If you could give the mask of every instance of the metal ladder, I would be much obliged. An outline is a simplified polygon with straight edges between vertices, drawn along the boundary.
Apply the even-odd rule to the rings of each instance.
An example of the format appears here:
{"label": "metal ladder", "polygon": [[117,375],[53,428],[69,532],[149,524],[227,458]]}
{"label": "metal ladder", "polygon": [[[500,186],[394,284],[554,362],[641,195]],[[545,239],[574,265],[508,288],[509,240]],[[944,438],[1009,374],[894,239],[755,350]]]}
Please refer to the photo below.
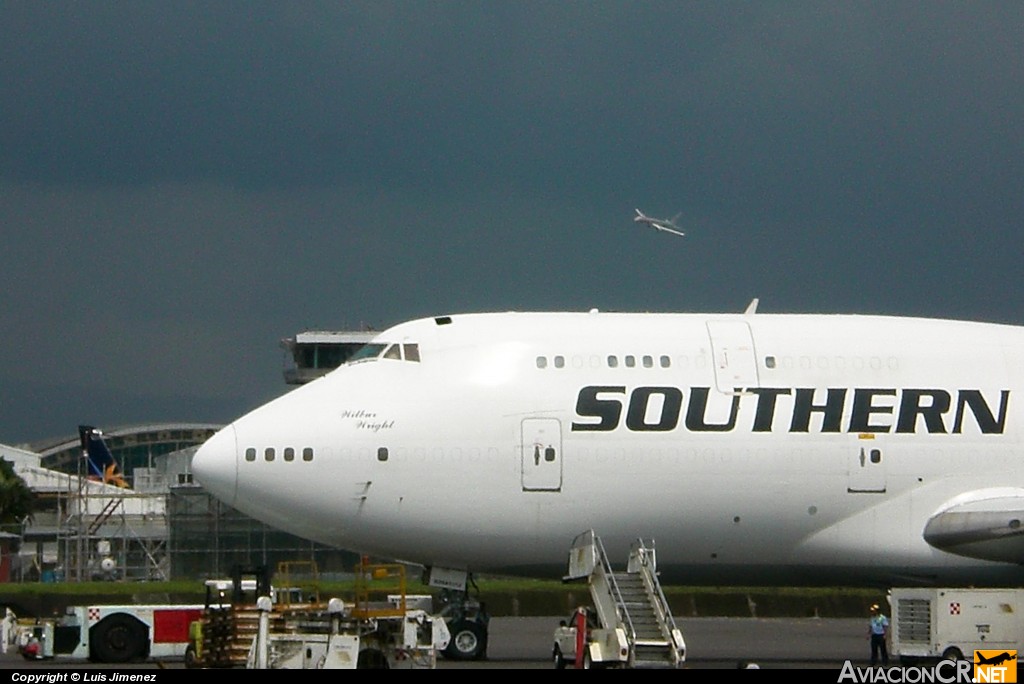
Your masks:
{"label": "metal ladder", "polygon": [[657,576],[655,552],[639,539],[632,545],[625,573],[613,571],[602,543],[592,529],[575,538],[570,554],[569,573],[564,580],[587,579],[595,608],[602,627],[621,629],[625,635],[629,650],[627,668],[679,668],[685,659],[685,643],[672,615]]}

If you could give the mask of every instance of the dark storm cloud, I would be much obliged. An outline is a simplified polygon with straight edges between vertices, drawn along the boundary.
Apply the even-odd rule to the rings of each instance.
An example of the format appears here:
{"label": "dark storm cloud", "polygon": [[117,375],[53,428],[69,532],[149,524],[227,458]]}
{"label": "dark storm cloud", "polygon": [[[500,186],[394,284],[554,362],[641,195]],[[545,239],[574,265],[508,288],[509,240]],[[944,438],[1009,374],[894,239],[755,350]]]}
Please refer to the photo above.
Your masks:
{"label": "dark storm cloud", "polygon": [[720,196],[723,183],[742,183],[750,202],[796,203],[792,187],[808,187],[872,202],[891,202],[907,171],[926,164],[935,170],[919,184],[931,188],[957,181],[957,170],[1015,156],[999,142],[1016,137],[1013,113],[1021,110],[1019,5],[799,4],[773,5],[688,4],[408,3],[98,3],[9,5],[3,26],[5,100],[4,173],[11,178],[92,183],[212,178],[238,184],[330,183],[338,179],[416,182],[478,179],[536,187],[561,171],[570,183],[590,185],[606,177],[608,167],[627,168],[645,178],[658,168]]}
{"label": "dark storm cloud", "polygon": [[[0,6],[0,219],[5,260],[0,315],[5,326],[0,380],[34,398],[3,410],[0,441],[41,436],[90,417],[81,414],[114,396],[150,397],[131,402],[134,416],[148,403],[159,419],[223,420],[282,388],[277,340],[307,326],[386,325],[407,317],[462,310],[584,308],[679,310],[739,309],[759,295],[764,310],[881,312],[1019,321],[1024,116],[1024,7],[1017,3],[507,3],[425,2],[9,3]],[[678,244],[636,231],[629,220],[634,205],[661,215],[681,211],[690,235]],[[61,410],[43,418],[35,408],[43,388],[65,387]]]}

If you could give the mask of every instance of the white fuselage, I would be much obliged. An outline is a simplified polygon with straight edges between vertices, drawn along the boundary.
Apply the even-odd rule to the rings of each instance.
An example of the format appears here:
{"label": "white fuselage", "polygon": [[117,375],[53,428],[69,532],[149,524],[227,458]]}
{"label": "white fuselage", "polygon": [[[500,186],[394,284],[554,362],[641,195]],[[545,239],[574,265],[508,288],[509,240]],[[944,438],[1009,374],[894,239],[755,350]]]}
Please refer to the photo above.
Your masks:
{"label": "white fuselage", "polygon": [[[971,558],[934,547],[922,536],[930,519],[951,504],[998,500],[1000,510],[1024,509],[1021,427],[1024,419],[1017,397],[1024,379],[1024,329],[1015,326],[919,319],[840,315],[624,314],[590,312],[469,314],[407,322],[380,333],[375,342],[394,346],[377,357],[353,362],[234,421],[202,447],[192,465],[199,483],[230,505],[277,528],[353,551],[441,567],[561,576],[573,537],[593,528],[614,558],[623,558],[634,539],[654,540],[663,578],[679,582],[773,584],[1019,583],[1020,563]],[[982,542],[1004,545],[998,529]]]}

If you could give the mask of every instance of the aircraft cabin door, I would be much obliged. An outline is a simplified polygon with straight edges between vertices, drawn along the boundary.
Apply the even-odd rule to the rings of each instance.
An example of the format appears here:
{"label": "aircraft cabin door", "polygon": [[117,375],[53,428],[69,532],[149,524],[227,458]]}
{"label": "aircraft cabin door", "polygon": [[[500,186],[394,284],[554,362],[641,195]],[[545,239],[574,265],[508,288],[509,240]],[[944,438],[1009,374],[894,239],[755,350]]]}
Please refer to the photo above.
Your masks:
{"label": "aircraft cabin door", "polygon": [[553,418],[526,418],[522,423],[521,461],[522,487],[524,491],[559,491],[562,483],[562,449],[560,420]]}
{"label": "aircraft cabin door", "polygon": [[872,440],[865,440],[848,454],[848,493],[884,493],[886,489],[886,467],[884,450]]}
{"label": "aircraft cabin door", "polygon": [[747,322],[734,320],[728,321],[707,321],[707,327],[711,343],[717,388],[721,393],[734,394],[740,390],[759,386],[757,363],[751,330]]}

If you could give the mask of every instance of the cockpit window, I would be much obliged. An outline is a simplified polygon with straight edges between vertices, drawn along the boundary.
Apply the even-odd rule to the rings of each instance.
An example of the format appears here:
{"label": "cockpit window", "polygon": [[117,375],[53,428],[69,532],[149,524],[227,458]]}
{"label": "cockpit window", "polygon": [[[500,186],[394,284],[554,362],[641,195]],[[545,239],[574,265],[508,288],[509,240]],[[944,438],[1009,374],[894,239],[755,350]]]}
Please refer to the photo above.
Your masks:
{"label": "cockpit window", "polygon": [[349,363],[369,359],[377,358],[385,348],[385,344],[368,343],[358,350],[349,358]]}
{"label": "cockpit window", "polygon": [[420,362],[421,360],[418,343],[396,343],[392,344],[380,343],[371,343],[363,346],[348,359],[348,363],[363,361],[380,358],[392,360],[403,360],[411,362]]}

